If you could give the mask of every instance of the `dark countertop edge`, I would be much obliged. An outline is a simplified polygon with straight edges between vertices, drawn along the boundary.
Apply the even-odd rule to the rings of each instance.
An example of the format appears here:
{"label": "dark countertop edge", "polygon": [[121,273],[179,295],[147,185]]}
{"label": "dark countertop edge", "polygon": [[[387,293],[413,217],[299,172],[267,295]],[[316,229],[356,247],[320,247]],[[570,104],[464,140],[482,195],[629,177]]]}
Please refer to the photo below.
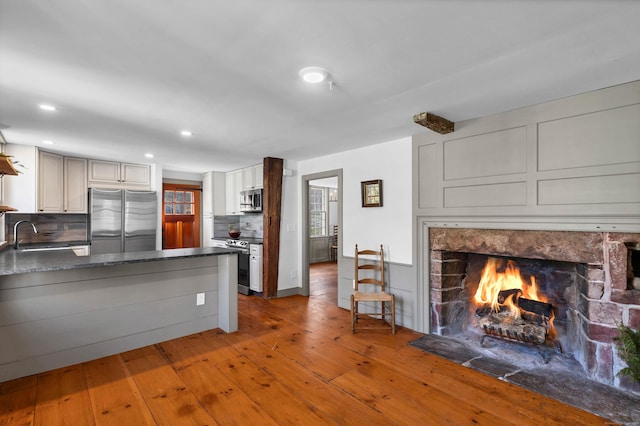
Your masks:
{"label": "dark countertop edge", "polygon": [[46,248],[65,247],[86,246],[90,246],[90,241],[84,240],[78,240],[76,241],[49,242],[27,243],[22,243],[19,245],[19,249],[38,248]]}
{"label": "dark countertop edge", "polygon": [[0,252],[0,276],[6,276],[38,272],[45,272],[89,268],[127,264],[188,258],[225,255],[229,254],[244,253],[244,249],[207,247],[205,248],[176,249],[125,253],[104,254],[87,256],[76,256],[72,253],[48,252],[31,252],[27,253],[16,251],[12,249],[5,249]]}

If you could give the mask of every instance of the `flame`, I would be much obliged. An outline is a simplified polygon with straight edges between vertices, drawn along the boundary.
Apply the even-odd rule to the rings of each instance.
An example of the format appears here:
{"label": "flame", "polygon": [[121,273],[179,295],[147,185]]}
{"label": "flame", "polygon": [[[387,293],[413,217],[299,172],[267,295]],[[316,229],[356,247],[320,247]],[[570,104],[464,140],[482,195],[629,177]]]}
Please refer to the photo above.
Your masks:
{"label": "flame", "polygon": [[553,341],[557,339],[557,334],[558,334],[554,325],[555,314],[552,310],[551,315],[551,316],[548,322],[549,323],[548,334],[547,339]]}
{"label": "flame", "polygon": [[[537,286],[533,277],[531,279],[531,284],[527,284],[522,278],[519,270],[514,261],[508,260],[504,272],[498,272],[503,263],[502,259],[494,258],[488,258],[477,290],[474,297],[475,300],[478,305],[490,305],[492,310],[498,312],[500,309],[500,304],[498,300],[498,294],[503,290],[519,289],[524,297],[534,300],[541,301],[537,293]],[[511,305],[516,308],[512,300]]]}
{"label": "flame", "polygon": [[[505,261],[501,259],[490,257],[487,261],[483,270],[481,279],[474,297],[475,302],[479,306],[490,306],[493,311],[505,314],[514,319],[519,319],[521,316],[521,310],[517,304],[517,298],[522,297],[541,302],[547,302],[546,297],[539,293],[535,277],[531,276],[529,281],[524,280],[521,275],[520,271],[513,260],[507,260],[505,265]],[[548,338],[552,340],[556,338],[557,333],[553,325],[554,319],[553,311],[550,318],[546,320],[548,323]],[[499,300],[499,293],[508,290],[512,290],[503,301]]]}

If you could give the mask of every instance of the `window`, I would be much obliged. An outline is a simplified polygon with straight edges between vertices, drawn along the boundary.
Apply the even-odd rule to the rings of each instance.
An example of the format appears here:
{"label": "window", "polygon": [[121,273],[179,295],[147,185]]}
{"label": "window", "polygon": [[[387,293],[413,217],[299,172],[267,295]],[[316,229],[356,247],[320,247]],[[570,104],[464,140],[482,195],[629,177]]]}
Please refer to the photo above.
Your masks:
{"label": "window", "polygon": [[319,237],[328,235],[327,230],[327,188],[310,186],[309,192],[310,214],[310,237]]}
{"label": "window", "polygon": [[165,215],[193,215],[195,211],[194,205],[195,201],[195,197],[193,191],[177,190],[164,190],[164,211]]}

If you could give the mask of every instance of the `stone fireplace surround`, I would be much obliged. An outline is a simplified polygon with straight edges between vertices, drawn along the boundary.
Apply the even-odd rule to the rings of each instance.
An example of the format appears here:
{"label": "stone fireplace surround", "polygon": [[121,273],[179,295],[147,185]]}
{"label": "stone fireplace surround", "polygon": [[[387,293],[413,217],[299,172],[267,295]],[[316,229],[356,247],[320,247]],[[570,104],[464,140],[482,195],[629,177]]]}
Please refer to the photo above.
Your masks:
{"label": "stone fireplace surround", "polygon": [[600,382],[637,392],[640,388],[625,377],[616,377],[617,371],[624,366],[616,354],[614,338],[618,335],[616,324],[624,324],[636,329],[640,328],[640,290],[627,288],[627,246],[634,246],[640,243],[640,233],[554,231],[532,231],[485,229],[429,228],[431,333],[445,336],[461,332],[449,320],[460,307],[460,297],[468,297],[469,289],[465,289],[466,257],[469,253],[531,259],[551,260],[576,263],[576,276],[573,294],[568,298],[567,328],[574,330],[571,345],[574,356],[591,378]]}

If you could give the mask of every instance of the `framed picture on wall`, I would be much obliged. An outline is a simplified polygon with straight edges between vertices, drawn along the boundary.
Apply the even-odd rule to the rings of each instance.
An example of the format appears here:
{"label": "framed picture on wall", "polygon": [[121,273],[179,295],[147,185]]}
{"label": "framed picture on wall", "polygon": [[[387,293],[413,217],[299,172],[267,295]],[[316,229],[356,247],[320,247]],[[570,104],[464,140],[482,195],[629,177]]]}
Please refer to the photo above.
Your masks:
{"label": "framed picture on wall", "polygon": [[362,207],[382,207],[383,203],[382,192],[382,180],[371,180],[361,182],[361,187]]}

